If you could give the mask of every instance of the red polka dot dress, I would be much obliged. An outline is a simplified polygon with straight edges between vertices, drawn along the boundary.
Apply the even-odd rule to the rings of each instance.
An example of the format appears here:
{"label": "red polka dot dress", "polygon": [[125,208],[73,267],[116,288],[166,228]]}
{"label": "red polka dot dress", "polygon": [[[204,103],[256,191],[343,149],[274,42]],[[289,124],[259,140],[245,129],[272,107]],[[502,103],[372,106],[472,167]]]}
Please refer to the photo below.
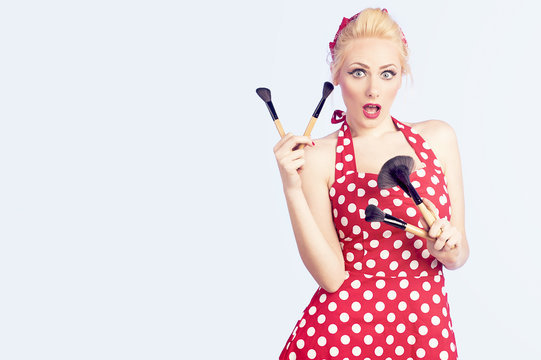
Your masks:
{"label": "red polka dot dress", "polygon": [[[377,174],[357,172],[352,139],[348,124],[345,120],[339,131],[336,149],[335,182],[329,190],[334,221],[345,262],[346,279],[336,292],[330,294],[320,286],[298,320],[280,355],[279,360],[298,360],[409,359],[457,359],[457,352],[445,287],[441,263],[430,254],[426,247],[426,240],[383,223],[366,221],[364,211],[369,204],[374,204],[387,213],[420,227],[420,213],[410,197],[397,186],[390,189],[380,190],[377,185]],[[450,219],[451,209],[444,175],[439,162],[428,144],[415,130],[393,118],[394,124],[403,134],[423,163],[423,167],[413,172],[410,177],[420,196],[431,200],[438,208],[440,217]]]}

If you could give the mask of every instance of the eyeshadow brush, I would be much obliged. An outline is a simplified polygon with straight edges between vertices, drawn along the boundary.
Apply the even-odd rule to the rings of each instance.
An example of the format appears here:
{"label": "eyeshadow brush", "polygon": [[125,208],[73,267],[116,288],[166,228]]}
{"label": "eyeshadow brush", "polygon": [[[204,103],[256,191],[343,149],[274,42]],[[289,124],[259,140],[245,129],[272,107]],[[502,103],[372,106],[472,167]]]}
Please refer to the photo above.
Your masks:
{"label": "eyeshadow brush", "polygon": [[284,137],[285,133],[281,124],[280,120],[279,120],[271,99],[271,91],[267,88],[258,88],[257,87],[256,92],[261,99],[265,102],[270,113],[274,123],[280,135],[280,137]]}

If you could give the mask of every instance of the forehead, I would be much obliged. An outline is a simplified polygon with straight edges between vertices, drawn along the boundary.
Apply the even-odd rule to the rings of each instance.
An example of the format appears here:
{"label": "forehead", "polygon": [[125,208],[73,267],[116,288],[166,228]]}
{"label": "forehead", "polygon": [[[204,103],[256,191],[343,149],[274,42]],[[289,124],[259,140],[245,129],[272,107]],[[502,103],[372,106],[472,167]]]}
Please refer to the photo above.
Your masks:
{"label": "forehead", "polygon": [[396,44],[391,40],[375,38],[362,38],[351,40],[347,45],[344,52],[344,67],[357,62],[365,64],[371,67],[377,67],[388,64],[394,64],[398,67],[400,67],[400,53]]}

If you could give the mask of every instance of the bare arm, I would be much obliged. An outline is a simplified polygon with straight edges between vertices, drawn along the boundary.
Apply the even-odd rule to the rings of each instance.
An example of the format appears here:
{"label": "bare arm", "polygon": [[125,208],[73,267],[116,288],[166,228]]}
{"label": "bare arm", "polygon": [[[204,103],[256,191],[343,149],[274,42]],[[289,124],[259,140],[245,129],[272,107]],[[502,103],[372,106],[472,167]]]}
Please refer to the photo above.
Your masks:
{"label": "bare arm", "polygon": [[[288,133],[275,147],[275,153],[282,179],[287,204],[294,233],[301,259],[312,276],[321,287],[330,292],[335,292],[341,285],[345,278],[345,272],[344,261],[332,219],[330,198],[329,200],[325,167],[321,159],[321,153],[309,146],[302,150],[292,150],[297,143],[303,143],[311,145],[311,141],[306,137],[294,136]],[[298,170],[301,166],[302,170]]]}
{"label": "bare arm", "polygon": [[[455,132],[449,125],[441,121],[429,121],[421,124],[419,129],[433,147],[433,150],[442,163],[442,167],[447,180],[447,187],[452,207],[452,211],[450,221],[446,221],[442,219],[436,221],[429,230],[429,236],[436,237],[441,228],[442,232],[435,243],[429,242],[427,244],[429,251],[448,269],[456,269],[462,266],[467,260],[469,256],[469,248],[465,231],[465,216],[464,197],[461,161]],[[428,208],[437,213],[436,207],[426,199]],[[454,244],[457,248],[451,249]]]}

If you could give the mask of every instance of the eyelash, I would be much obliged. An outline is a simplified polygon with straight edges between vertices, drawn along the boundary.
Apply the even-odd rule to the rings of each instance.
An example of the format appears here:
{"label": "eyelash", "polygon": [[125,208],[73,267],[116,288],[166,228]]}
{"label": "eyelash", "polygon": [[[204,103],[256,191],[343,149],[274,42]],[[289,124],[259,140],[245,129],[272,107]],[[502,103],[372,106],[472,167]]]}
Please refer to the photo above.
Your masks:
{"label": "eyelash", "polygon": [[[353,75],[355,73],[360,71],[361,72],[366,75],[366,71],[363,69],[355,69],[347,73]],[[393,77],[396,76],[396,72],[392,70],[387,70],[382,73],[382,74],[386,73],[390,73]],[[391,79],[386,79],[389,80]]]}

